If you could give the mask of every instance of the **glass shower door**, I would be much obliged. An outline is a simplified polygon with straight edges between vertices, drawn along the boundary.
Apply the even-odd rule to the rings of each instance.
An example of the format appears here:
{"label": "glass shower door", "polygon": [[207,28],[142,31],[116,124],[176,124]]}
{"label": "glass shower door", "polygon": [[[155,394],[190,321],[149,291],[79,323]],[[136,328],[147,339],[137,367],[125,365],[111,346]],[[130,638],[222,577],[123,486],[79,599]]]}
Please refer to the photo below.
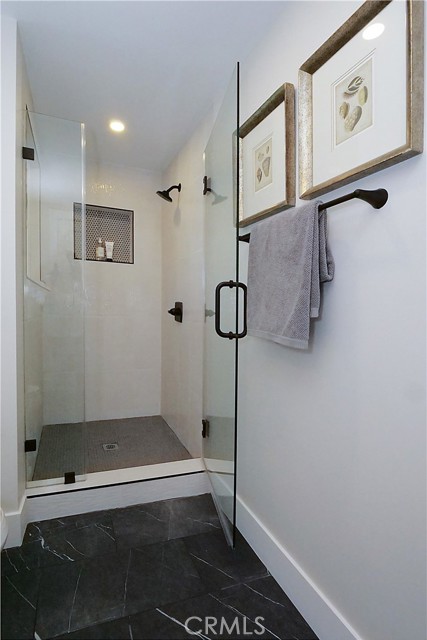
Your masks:
{"label": "glass shower door", "polygon": [[27,479],[29,487],[59,483],[71,483],[85,478],[85,359],[84,326],[84,261],[75,259],[74,238],[73,203],[84,203],[84,124],[29,112],[26,118],[26,146],[23,151],[26,195],[26,224],[24,262],[24,381]]}
{"label": "glass shower door", "polygon": [[205,167],[207,192],[205,196],[205,321],[204,344],[204,411],[203,432],[203,456],[211,484],[214,498],[229,543],[233,545],[235,526],[235,505],[236,421],[237,399],[236,389],[239,312],[238,308],[242,290],[237,286],[238,218],[238,114],[239,70],[237,66],[228,88],[205,151]]}

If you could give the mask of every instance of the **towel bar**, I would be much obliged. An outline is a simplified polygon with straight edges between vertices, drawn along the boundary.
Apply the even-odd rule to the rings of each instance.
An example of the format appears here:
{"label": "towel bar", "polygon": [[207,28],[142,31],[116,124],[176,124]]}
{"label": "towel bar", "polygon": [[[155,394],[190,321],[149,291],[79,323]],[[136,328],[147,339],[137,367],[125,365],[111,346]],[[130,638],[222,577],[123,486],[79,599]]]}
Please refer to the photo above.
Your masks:
{"label": "towel bar", "polygon": [[[357,189],[351,193],[325,203],[321,203],[318,210],[324,210],[347,201],[355,198],[363,200],[371,205],[373,208],[378,209],[382,208],[386,203],[388,199],[388,194],[387,190],[381,188],[376,190],[367,190]],[[250,233],[249,233],[239,236],[239,240],[243,242],[250,242]]]}

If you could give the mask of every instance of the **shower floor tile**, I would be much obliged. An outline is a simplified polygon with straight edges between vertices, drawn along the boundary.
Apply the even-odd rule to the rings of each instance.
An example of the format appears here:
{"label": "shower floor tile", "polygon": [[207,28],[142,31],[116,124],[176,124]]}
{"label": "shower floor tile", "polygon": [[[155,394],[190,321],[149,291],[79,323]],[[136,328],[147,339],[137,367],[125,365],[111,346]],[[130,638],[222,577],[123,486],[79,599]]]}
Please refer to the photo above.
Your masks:
{"label": "shower floor tile", "polygon": [[[2,640],[23,640],[37,637],[94,640],[166,640],[195,637],[212,638],[271,638],[317,640],[316,636],[242,536],[238,535],[235,551],[229,548],[221,531],[211,495],[182,498],[28,524],[23,546],[2,552]],[[36,543],[51,557],[48,564],[27,562]],[[139,527],[147,528],[150,519],[159,522],[159,529],[151,529],[148,537],[134,535]],[[214,619],[223,620],[227,627],[205,630],[204,624]],[[149,518],[144,521],[134,520],[138,510]],[[186,630],[186,622],[190,617],[189,628],[194,631],[203,630],[195,634]],[[264,631],[254,621],[262,616]]]}
{"label": "shower floor tile", "polygon": [[[80,423],[72,424],[48,425],[43,428],[33,479],[38,480],[61,477],[67,472],[75,472],[76,476],[88,473],[163,463],[192,458],[189,453],[161,416],[131,418],[88,422],[85,426]],[[103,446],[107,444],[119,445],[110,449]]]}

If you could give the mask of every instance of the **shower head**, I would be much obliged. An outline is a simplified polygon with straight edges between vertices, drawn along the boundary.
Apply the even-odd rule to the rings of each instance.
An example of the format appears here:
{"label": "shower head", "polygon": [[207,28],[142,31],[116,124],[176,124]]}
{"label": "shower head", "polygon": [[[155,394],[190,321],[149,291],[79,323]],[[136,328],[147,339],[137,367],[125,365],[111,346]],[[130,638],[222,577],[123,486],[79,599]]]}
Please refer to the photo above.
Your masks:
{"label": "shower head", "polygon": [[170,202],[172,202],[172,198],[169,195],[167,191],[162,191],[158,190],[156,193],[162,198],[167,201]]}
{"label": "shower head", "polygon": [[181,183],[177,184],[179,185],[174,185],[169,188],[169,189],[161,191],[160,190],[156,192],[160,197],[169,202],[172,202],[172,199],[169,194],[171,190],[177,189],[179,193],[181,190]]}

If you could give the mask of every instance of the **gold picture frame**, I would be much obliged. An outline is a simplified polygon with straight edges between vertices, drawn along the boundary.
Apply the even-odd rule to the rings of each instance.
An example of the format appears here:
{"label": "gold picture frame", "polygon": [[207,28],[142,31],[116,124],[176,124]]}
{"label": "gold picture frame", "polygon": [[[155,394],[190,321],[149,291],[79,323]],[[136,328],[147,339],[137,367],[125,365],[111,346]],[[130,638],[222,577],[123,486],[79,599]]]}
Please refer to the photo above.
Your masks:
{"label": "gold picture frame", "polygon": [[[424,29],[423,24],[424,2],[417,0],[406,0],[400,3],[400,9],[396,7],[397,0],[368,0],[300,67],[298,108],[299,114],[299,190],[301,199],[311,199],[417,155],[423,152],[423,95]],[[364,83],[363,74],[357,75],[357,64],[347,78],[352,77],[347,89],[350,94],[340,93],[341,97],[349,94],[353,102],[342,97],[340,107],[335,95],[340,83],[331,84],[329,96],[331,119],[324,118],[324,124],[330,128],[331,150],[322,148],[317,142],[325,133],[319,134],[319,118],[324,116],[324,109],[320,116],[319,101],[313,105],[313,93],[317,96],[321,95],[317,87],[327,77],[327,69],[338,68],[336,60],[332,61],[337,52],[344,60],[346,47],[352,47],[352,53],[357,41],[352,39],[361,33],[365,39],[367,25],[375,19],[380,19],[380,13],[387,9],[387,16],[392,15],[389,6],[394,3],[393,12],[405,10],[406,16],[406,40],[398,45],[403,53],[401,66],[406,77],[406,87],[382,81],[381,91],[389,93],[390,103],[402,87],[402,116],[399,121],[401,142],[395,146],[386,139],[387,135],[382,135],[381,142],[376,146],[383,151],[377,154],[372,138],[372,131],[377,125],[377,135],[380,127],[385,127],[380,118],[372,116],[360,132],[355,132],[354,138],[360,137],[358,142],[345,140],[353,135],[354,121],[364,108],[369,92],[365,86],[357,104],[350,93],[360,90],[350,84],[355,80]],[[322,179],[322,169],[316,171],[322,161],[327,166],[327,159],[321,157],[324,152],[333,155],[342,141],[348,146],[342,154],[340,149],[329,166],[340,166],[340,157],[346,157],[345,163],[341,163],[342,172]],[[373,151],[373,156],[361,162],[356,161],[354,166],[343,166],[350,163],[351,145],[360,147],[363,134],[365,156]],[[347,132],[341,139],[331,132],[339,130],[337,123],[341,117],[344,121]],[[370,61],[367,55],[359,64],[359,70]],[[399,33],[405,34],[405,30],[400,20]],[[376,55],[376,44],[372,44],[372,57]],[[392,56],[388,56],[391,65],[393,61]],[[384,148],[391,143],[392,149]],[[373,88],[379,92],[378,85]],[[383,54],[381,60],[388,57]],[[315,76],[318,71],[321,75]]]}
{"label": "gold picture frame", "polygon": [[[296,189],[295,130],[295,86],[286,82],[270,96],[239,128],[239,226],[243,227],[287,208],[295,206]],[[283,104],[283,112],[275,110]]]}

